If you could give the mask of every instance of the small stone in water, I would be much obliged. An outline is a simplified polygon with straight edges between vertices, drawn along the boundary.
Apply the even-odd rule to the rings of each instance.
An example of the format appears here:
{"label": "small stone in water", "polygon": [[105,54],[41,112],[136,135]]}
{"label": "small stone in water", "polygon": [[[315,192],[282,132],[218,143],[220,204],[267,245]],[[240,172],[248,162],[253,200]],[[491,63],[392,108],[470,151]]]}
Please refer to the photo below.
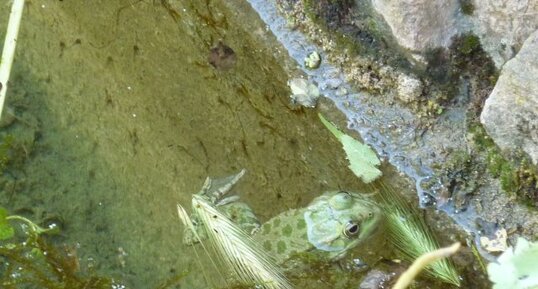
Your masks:
{"label": "small stone in water", "polygon": [[314,51],[307,55],[307,57],[305,57],[304,62],[305,67],[309,69],[315,69],[319,67],[321,62],[321,57],[318,52]]}
{"label": "small stone in water", "polygon": [[316,85],[302,78],[295,78],[288,81],[288,86],[291,88],[292,94],[290,97],[294,103],[296,103],[306,107],[315,107],[320,94],[319,90]]}

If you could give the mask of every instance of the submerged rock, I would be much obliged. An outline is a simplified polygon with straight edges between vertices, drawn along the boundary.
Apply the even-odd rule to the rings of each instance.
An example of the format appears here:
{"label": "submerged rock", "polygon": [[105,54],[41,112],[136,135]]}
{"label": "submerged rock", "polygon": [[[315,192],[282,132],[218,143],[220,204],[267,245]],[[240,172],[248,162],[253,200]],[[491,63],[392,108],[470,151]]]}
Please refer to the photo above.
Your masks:
{"label": "submerged rock", "polygon": [[527,39],[517,56],[506,63],[503,68],[495,87],[486,102],[480,118],[488,133],[501,149],[512,151],[522,150],[530,156],[534,164],[538,165],[538,29]]}
{"label": "submerged rock", "polygon": [[359,287],[359,289],[377,289],[388,288],[387,283],[388,283],[392,280],[395,275],[394,274],[390,274],[379,270],[372,270],[368,272],[368,273],[361,283]]}
{"label": "submerged rock", "polygon": [[314,84],[302,78],[293,78],[288,81],[288,85],[290,88],[292,93],[290,97],[293,103],[301,105],[307,107],[315,107],[320,94],[318,87]]}

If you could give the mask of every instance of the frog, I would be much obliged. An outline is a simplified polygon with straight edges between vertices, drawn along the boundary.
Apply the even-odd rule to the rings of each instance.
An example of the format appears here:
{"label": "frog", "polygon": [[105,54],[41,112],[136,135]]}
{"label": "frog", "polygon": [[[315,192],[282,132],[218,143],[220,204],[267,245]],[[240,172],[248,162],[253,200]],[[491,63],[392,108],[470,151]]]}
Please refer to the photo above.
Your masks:
{"label": "frog", "polygon": [[[221,179],[207,178],[200,192],[196,194],[211,203],[221,212],[251,236],[274,260],[278,264],[282,264],[301,253],[312,252],[317,256],[330,261],[336,261],[342,259],[351,249],[355,248],[367,240],[376,232],[383,221],[383,215],[381,207],[377,205],[371,195],[341,190],[327,191],[312,200],[306,207],[290,209],[275,216],[261,224],[251,208],[236,195],[229,195],[233,187],[245,173],[244,169],[238,173]],[[188,229],[184,234],[184,244],[194,244],[193,235]],[[197,230],[198,236],[203,236],[203,230]],[[192,216],[193,222],[197,224],[196,216]]]}

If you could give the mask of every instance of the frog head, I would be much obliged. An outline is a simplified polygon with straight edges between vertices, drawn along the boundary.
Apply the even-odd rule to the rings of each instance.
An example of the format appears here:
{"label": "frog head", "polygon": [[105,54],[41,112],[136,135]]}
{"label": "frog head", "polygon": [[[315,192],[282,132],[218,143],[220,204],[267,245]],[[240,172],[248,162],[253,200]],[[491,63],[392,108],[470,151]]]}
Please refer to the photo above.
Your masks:
{"label": "frog head", "polygon": [[368,195],[361,194],[343,191],[327,192],[313,200],[304,213],[304,219],[306,223],[308,241],[315,247],[320,250],[329,252],[329,258],[334,260],[343,257],[348,250],[357,246],[373,234],[383,218],[381,209]]}

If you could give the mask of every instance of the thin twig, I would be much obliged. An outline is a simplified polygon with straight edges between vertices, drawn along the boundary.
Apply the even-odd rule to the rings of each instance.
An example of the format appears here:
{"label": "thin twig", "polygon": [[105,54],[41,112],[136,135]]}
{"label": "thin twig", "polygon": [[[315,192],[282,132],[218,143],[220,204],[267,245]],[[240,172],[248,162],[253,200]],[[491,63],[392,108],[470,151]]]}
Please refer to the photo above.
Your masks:
{"label": "thin twig", "polygon": [[13,3],[9,19],[7,31],[5,40],[0,65],[0,118],[2,112],[5,99],[6,91],[7,91],[8,81],[14,56],[17,41],[17,37],[20,25],[25,0],[14,0]]}
{"label": "thin twig", "polygon": [[422,270],[426,266],[440,259],[445,258],[453,254],[458,251],[461,245],[458,241],[449,247],[442,248],[422,255],[414,261],[412,265],[401,275],[396,283],[392,289],[405,289],[414,279]]}

